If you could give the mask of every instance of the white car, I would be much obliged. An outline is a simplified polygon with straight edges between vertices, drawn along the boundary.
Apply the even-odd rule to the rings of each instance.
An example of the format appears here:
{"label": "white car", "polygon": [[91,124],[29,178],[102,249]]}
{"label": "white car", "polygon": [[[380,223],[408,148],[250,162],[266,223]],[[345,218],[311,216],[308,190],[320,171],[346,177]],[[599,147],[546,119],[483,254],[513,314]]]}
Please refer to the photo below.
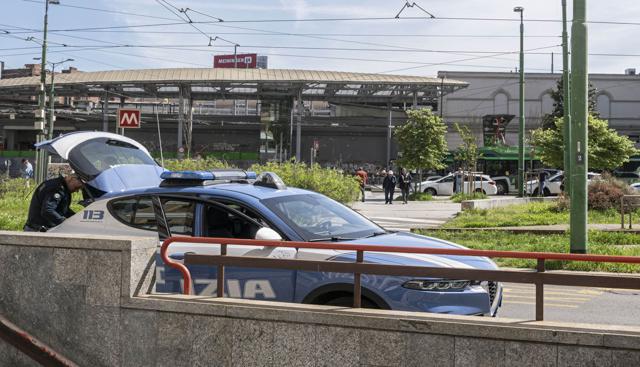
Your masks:
{"label": "white car", "polygon": [[[562,192],[564,187],[563,185],[564,173],[562,172],[548,178],[545,185],[543,196],[558,195]],[[526,183],[526,191],[528,195],[537,196],[539,195],[539,180],[531,180]],[[588,173],[587,178],[588,182],[595,180],[600,179],[601,175],[597,173]]]}
{"label": "white car", "polygon": [[[450,174],[434,181],[425,181],[421,183],[421,190],[426,193],[429,193],[434,196],[437,195],[443,195],[448,196],[454,194],[453,186],[454,186],[454,174]],[[497,195],[497,190],[496,183],[487,175],[475,175],[475,183],[473,186],[475,191],[484,193],[487,195]],[[465,180],[464,186],[466,192],[469,188],[470,182]]]}
{"label": "white car", "polygon": [[640,192],[640,182],[635,182],[637,183],[634,183],[630,185],[631,189],[632,189],[636,192]]}

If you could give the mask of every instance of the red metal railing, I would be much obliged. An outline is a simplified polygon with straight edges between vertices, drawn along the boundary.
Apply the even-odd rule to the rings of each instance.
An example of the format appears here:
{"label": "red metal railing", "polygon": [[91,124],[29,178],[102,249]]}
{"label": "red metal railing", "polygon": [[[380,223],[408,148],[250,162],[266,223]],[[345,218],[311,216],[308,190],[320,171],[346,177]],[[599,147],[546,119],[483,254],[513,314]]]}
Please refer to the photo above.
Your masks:
{"label": "red metal railing", "polygon": [[[433,248],[332,243],[254,240],[222,238],[192,237],[172,237],[165,240],[161,247],[161,257],[168,266],[181,272],[184,280],[183,293],[189,296],[192,286],[191,273],[185,264],[170,259],[168,255],[168,247],[175,242],[220,246],[220,255],[209,255],[185,254],[184,263],[196,265],[214,265],[218,267],[217,284],[217,297],[224,297],[224,266],[232,266],[287,269],[331,272],[354,273],[354,307],[361,307],[361,274],[434,277],[452,279],[485,280],[534,284],[536,293],[536,320],[543,320],[544,284],[629,289],[640,289],[640,277],[634,276],[570,273],[550,273],[545,271],[545,260],[551,260],[640,264],[640,257],[538,252],[525,252],[482,250]],[[513,258],[537,260],[536,270],[492,270],[445,268],[372,264],[363,262],[364,252],[425,254],[430,255],[475,256],[494,258]],[[320,249],[356,252],[356,262],[319,261],[263,258],[240,256],[227,256],[227,248],[231,245],[237,245],[263,247],[282,247],[300,249]]]}
{"label": "red metal railing", "polygon": [[78,365],[56,352],[48,346],[0,315],[0,338],[13,346],[41,365],[49,367],[78,367]]}

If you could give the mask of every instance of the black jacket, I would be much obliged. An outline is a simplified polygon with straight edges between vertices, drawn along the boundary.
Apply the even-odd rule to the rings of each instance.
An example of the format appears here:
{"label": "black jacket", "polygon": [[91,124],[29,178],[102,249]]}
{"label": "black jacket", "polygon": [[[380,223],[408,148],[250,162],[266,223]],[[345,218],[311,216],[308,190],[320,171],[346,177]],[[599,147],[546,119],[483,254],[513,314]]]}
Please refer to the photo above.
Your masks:
{"label": "black jacket", "polygon": [[397,179],[395,175],[391,175],[391,176],[388,175],[384,178],[383,183],[383,189],[390,190],[396,189],[395,188],[397,183]]}
{"label": "black jacket", "polygon": [[33,230],[37,230],[43,227],[47,229],[51,228],[60,224],[67,218],[75,214],[70,208],[72,195],[69,191],[63,177],[59,177],[42,182],[36,189],[31,200],[26,227],[30,227]]}

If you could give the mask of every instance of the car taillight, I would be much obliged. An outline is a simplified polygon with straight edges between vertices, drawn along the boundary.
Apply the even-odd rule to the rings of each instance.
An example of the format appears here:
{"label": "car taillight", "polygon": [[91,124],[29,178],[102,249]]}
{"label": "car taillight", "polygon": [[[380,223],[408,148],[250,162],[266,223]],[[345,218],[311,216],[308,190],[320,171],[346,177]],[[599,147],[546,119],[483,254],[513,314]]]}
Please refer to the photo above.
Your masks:
{"label": "car taillight", "polygon": [[496,183],[495,181],[490,181],[488,182],[490,185],[494,185],[495,187]]}

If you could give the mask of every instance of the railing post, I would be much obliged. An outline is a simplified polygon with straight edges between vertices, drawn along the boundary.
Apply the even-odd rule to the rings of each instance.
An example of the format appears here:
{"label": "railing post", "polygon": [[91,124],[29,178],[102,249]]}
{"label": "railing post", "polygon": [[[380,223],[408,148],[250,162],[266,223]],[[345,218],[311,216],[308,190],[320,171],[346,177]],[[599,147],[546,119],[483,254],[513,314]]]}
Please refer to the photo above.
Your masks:
{"label": "railing post", "polygon": [[624,209],[624,196],[621,196],[621,204],[620,208],[621,218],[621,229],[625,229]]}
{"label": "railing post", "polygon": [[[536,300],[535,304],[536,310],[536,321],[543,321],[544,315],[544,284],[542,279],[538,278],[535,283],[536,291]],[[537,272],[541,273],[545,272],[545,259],[540,257],[537,261]]]}
{"label": "railing post", "polygon": [[[223,264],[219,264],[217,267],[217,297],[222,298],[224,297],[225,269]],[[221,250],[220,255],[224,257],[227,253],[227,244],[221,244]]]}
{"label": "railing post", "polygon": [[[354,272],[354,291],[353,308],[361,308],[361,273],[357,272]],[[363,263],[363,251],[359,250],[357,252],[356,263]]]}

